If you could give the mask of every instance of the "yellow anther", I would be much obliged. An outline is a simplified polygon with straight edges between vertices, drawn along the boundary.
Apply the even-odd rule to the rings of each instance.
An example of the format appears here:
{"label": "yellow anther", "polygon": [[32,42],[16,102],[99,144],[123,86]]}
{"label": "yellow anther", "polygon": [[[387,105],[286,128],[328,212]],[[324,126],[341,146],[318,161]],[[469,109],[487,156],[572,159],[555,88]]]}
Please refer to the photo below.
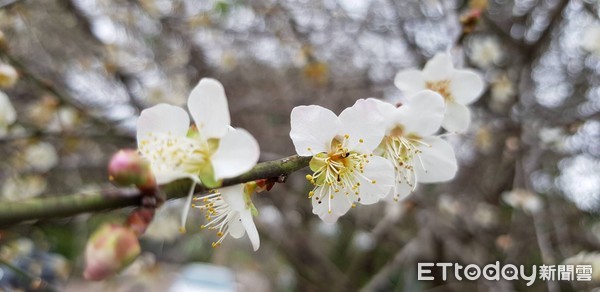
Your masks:
{"label": "yellow anther", "polygon": [[364,143],[364,140],[363,139],[359,139],[359,143]]}
{"label": "yellow anther", "polygon": [[185,227],[180,227],[179,230],[180,233],[182,234],[186,233],[186,231]]}
{"label": "yellow anther", "polygon": [[306,178],[308,181],[312,181],[313,180],[313,176],[309,174],[308,175],[307,173]]}
{"label": "yellow anther", "polygon": [[348,133],[347,135],[346,133],[344,136],[345,139],[348,139],[349,137]]}
{"label": "yellow anther", "polygon": [[223,233],[219,231],[218,233],[217,231],[217,236],[222,237],[223,235]]}

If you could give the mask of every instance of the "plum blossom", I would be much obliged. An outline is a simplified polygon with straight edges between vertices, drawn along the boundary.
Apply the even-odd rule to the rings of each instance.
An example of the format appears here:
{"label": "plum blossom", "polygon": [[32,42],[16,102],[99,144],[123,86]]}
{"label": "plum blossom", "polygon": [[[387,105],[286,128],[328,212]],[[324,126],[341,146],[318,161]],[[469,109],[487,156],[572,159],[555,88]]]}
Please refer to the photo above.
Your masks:
{"label": "plum blossom", "polygon": [[164,184],[179,179],[187,178],[193,180],[182,216],[182,230],[183,232],[195,185],[201,183],[207,187],[219,187],[221,179],[237,176],[249,170],[257,163],[259,156],[259,145],[252,135],[245,130],[231,128],[227,99],[222,84],[215,79],[203,78],[192,91],[188,100],[188,107],[195,124],[190,129],[190,120],[187,112],[182,108],[165,104],[159,104],[143,111],[140,116],[137,123],[137,133],[138,149],[144,158],[148,159],[158,184]]}
{"label": "plum blossom", "polygon": [[474,64],[481,68],[488,68],[500,62],[503,58],[503,54],[501,46],[499,42],[496,38],[490,37],[484,37],[480,38],[476,38],[471,42],[470,47],[470,52],[469,57]]}
{"label": "plum blossom", "polygon": [[45,142],[40,142],[31,145],[26,148],[24,152],[24,159],[31,169],[42,172],[46,172],[55,167],[59,162],[59,158],[55,148],[52,144]]}
{"label": "plum blossom", "polygon": [[501,113],[506,110],[506,109],[516,94],[516,89],[514,84],[505,73],[495,79],[491,85],[491,98],[488,103],[490,109],[496,112]]}
{"label": "plum blossom", "polygon": [[205,217],[208,222],[200,227],[203,229],[216,230],[219,239],[211,245],[214,247],[220,246],[227,234],[234,238],[240,238],[247,233],[253,247],[254,251],[258,250],[260,243],[259,235],[253,220],[253,214],[256,210],[250,198],[254,191],[256,184],[250,183],[246,183],[223,188],[204,196],[194,198],[197,203],[192,206],[205,212]]}
{"label": "plum blossom", "polygon": [[18,81],[19,77],[18,73],[15,68],[10,65],[6,64],[0,63],[0,88],[9,88],[13,87],[16,83]]}
{"label": "plum blossom", "polygon": [[425,89],[436,91],[444,98],[446,106],[445,115],[441,126],[448,131],[453,132],[464,132],[468,127],[470,123],[470,112],[467,106],[477,100],[483,92],[484,84],[482,77],[473,71],[455,69],[453,65],[451,56],[447,53],[438,53],[431,59],[426,64],[423,70],[410,69],[401,71],[397,73],[394,83],[406,96],[411,96]]}
{"label": "plum blossom", "polygon": [[457,171],[457,163],[452,146],[441,138],[434,135],[440,128],[444,115],[444,102],[441,94],[428,90],[424,90],[408,98],[406,103],[398,108],[391,104],[374,99],[369,99],[377,104],[380,113],[384,118],[383,126],[385,130],[385,136],[375,153],[391,162],[395,170],[395,186],[390,197],[397,201],[406,198],[416,187],[419,182],[430,183],[447,181],[453,178]]}
{"label": "plum blossom", "polygon": [[593,54],[600,55],[600,24],[594,24],[590,25],[584,30],[581,43],[581,47],[585,50]]}
{"label": "plum blossom", "polygon": [[310,163],[310,169],[314,172],[306,178],[315,186],[308,196],[312,200],[313,213],[319,216],[323,221],[331,223],[335,221],[357,203],[366,205],[375,203],[386,196],[394,184],[394,174],[392,165],[382,157],[372,155],[372,151],[378,146],[385,134],[375,102],[367,100],[359,100],[351,107],[346,109],[338,116],[329,110],[316,105],[295,107],[291,114],[291,129],[290,136],[299,156],[312,156]]}
{"label": "plum blossom", "polygon": [[18,176],[13,176],[6,179],[2,184],[1,192],[2,194],[2,198],[11,201],[16,201],[23,200],[35,197],[40,195],[47,189],[48,183],[44,177],[39,175],[31,174],[32,175]]}
{"label": "plum blossom", "polygon": [[503,193],[502,196],[503,201],[512,207],[518,209],[520,209],[530,214],[539,212],[543,207],[543,202],[539,196],[527,190],[523,189],[515,189],[508,192]]}
{"label": "plum blossom", "polygon": [[8,132],[8,127],[15,122],[17,117],[16,112],[9,99],[7,95],[0,90],[0,137],[5,137]]}

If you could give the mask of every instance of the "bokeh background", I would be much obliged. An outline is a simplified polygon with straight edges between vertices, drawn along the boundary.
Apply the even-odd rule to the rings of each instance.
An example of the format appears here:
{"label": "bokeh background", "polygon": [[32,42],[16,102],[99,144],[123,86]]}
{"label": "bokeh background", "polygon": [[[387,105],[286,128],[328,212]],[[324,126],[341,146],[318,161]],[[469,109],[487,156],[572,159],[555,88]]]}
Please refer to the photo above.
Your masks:
{"label": "bokeh background", "polygon": [[[103,221],[123,221],[130,210],[86,214],[69,218],[28,222],[0,230],[0,290],[35,289],[41,275],[47,289],[74,291],[166,291],[187,264],[197,261],[225,266],[233,272],[240,291],[420,291],[573,291],[593,288],[600,282],[600,90],[600,3],[594,0],[504,0],[490,1],[426,0],[419,1],[369,0],[351,1],[187,0],[0,0],[0,28],[9,49],[0,53],[0,62],[16,67],[20,78],[15,85],[2,89],[16,110],[17,118],[0,138],[0,200],[7,201],[80,193],[109,187],[106,171],[107,160],[118,148],[135,147],[135,120],[142,109],[163,102],[184,106],[191,88],[203,77],[218,78],[226,88],[233,125],[249,130],[259,141],[263,162],[295,154],[289,135],[289,114],[294,105],[319,104],[338,113],[359,98],[376,97],[395,102],[403,98],[392,82],[397,71],[422,65],[438,51],[451,51],[457,66],[474,68],[484,76],[488,89],[473,107],[473,122],[467,134],[449,136],[461,165],[458,176],[448,183],[420,186],[416,193],[403,202],[357,207],[333,225],[324,224],[312,213],[304,170],[294,174],[269,192],[255,196],[254,202],[260,213],[256,220],[261,236],[261,249],[254,253],[247,239],[227,239],[220,248],[210,248],[216,234],[191,228],[184,236],[177,231],[182,202],[172,201],[162,206],[142,241],[143,255],[127,271],[110,280],[98,283],[82,280],[83,252],[88,235]],[[590,262],[594,267],[593,282],[537,282],[531,288],[518,281],[447,281],[417,282],[416,262],[451,262],[484,264],[496,262],[531,265]],[[199,227],[203,221],[201,213],[191,212],[190,224]],[[475,25],[464,19],[482,11]],[[32,277],[22,276],[15,267]]]}

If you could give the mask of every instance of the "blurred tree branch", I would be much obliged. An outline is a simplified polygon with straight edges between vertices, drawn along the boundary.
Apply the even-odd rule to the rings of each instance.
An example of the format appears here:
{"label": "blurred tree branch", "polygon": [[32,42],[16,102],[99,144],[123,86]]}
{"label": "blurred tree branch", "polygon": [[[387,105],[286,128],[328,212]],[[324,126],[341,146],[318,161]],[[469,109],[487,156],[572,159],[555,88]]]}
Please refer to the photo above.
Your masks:
{"label": "blurred tree branch", "polygon": [[[7,226],[30,220],[37,220],[71,216],[83,213],[101,211],[140,205],[142,197],[139,191],[131,189],[124,189],[110,188],[93,192],[86,192],[70,195],[39,198],[15,202],[5,202],[0,205],[0,226]],[[253,169],[239,176],[223,180],[222,186],[228,186],[262,179],[284,177],[307,166],[311,157],[293,156],[257,164]],[[161,190],[167,194],[167,199],[175,199],[185,197],[190,187],[190,180],[180,180],[163,186]],[[195,191],[200,192],[209,190],[198,186]]]}

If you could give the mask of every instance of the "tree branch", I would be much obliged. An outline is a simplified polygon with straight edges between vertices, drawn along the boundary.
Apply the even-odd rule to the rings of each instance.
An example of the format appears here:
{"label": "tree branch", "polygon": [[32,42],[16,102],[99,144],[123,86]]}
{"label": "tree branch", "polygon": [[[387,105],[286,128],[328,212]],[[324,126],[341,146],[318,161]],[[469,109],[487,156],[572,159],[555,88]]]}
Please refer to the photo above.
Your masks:
{"label": "tree branch", "polygon": [[[138,190],[109,188],[104,190],[55,197],[39,198],[15,202],[3,202],[0,206],[0,227],[3,227],[20,223],[24,221],[73,216],[78,214],[122,208],[132,206],[139,206],[142,198]],[[274,178],[284,176],[308,166],[311,157],[302,157],[294,155],[289,157],[257,164],[253,169],[239,176],[223,180],[222,186],[229,186],[261,179]],[[175,199],[187,196],[191,184],[190,180],[179,180],[163,186],[161,190],[167,194],[167,199]],[[208,190],[200,186],[194,191],[201,192]]]}

